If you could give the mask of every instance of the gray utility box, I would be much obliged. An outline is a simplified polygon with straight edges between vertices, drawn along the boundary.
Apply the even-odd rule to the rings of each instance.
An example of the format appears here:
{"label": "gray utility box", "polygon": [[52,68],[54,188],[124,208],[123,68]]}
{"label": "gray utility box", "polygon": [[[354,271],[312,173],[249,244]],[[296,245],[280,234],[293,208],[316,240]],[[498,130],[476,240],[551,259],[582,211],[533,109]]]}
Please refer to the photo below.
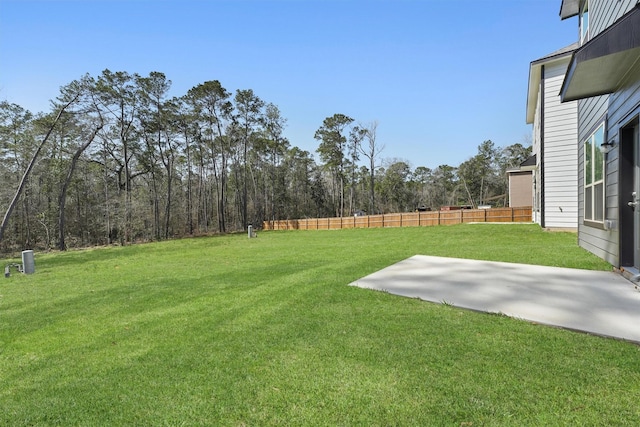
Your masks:
{"label": "gray utility box", "polygon": [[26,251],[22,251],[22,261],[23,273],[26,274],[31,274],[35,273],[35,263],[33,250],[24,250]]}

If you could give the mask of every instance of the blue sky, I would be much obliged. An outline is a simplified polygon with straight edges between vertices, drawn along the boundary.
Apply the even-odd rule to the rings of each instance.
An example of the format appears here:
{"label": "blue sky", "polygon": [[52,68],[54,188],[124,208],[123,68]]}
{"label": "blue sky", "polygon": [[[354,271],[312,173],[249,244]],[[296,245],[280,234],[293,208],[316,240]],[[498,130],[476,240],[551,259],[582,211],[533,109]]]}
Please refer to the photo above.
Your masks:
{"label": "blue sky", "polygon": [[477,145],[490,138],[498,147],[523,142],[532,131],[525,121],[529,63],[577,40],[576,19],[559,20],[560,0],[153,0],[0,0],[0,98],[35,112],[49,110],[49,100],[56,97],[60,87],[87,73],[97,77],[104,69],[147,75],[150,71],[162,71],[173,83],[170,95],[180,96],[199,83],[218,79],[227,90],[252,89],[259,97],[278,106],[288,123],[285,133],[291,144],[314,153],[319,143],[312,137],[324,118],[341,112],[363,123],[378,121],[378,141],[386,146],[381,158],[407,160],[412,167],[447,164],[455,166],[476,154]]}

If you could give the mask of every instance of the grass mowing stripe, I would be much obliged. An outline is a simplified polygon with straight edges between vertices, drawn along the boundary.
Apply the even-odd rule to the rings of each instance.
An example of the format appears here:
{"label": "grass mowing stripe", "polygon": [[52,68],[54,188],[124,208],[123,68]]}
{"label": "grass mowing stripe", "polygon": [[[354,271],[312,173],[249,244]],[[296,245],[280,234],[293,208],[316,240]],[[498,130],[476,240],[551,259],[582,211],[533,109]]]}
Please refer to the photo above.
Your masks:
{"label": "grass mowing stripe", "polygon": [[611,267],[576,246],[574,234],[542,232],[537,226],[465,225],[448,227],[262,233],[254,240],[243,235],[190,239],[119,248],[106,248],[57,254],[37,254],[35,276],[16,275],[0,283],[0,408],[0,425],[129,425],[133,424],[212,425],[482,425],[598,424],[633,425],[640,414],[633,400],[640,392],[639,348],[626,343],[535,325],[509,318],[476,313],[346,286],[349,282],[415,254],[449,256],[599,269]]}

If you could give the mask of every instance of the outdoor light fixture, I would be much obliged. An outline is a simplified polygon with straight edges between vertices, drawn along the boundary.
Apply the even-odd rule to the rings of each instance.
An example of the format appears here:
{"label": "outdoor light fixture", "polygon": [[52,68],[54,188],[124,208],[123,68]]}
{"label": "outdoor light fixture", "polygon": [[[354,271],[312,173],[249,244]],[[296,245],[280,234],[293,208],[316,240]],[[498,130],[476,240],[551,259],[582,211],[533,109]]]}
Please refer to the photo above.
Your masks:
{"label": "outdoor light fixture", "polygon": [[604,154],[606,154],[611,151],[611,150],[615,145],[615,143],[613,142],[605,142],[600,145],[600,151]]}

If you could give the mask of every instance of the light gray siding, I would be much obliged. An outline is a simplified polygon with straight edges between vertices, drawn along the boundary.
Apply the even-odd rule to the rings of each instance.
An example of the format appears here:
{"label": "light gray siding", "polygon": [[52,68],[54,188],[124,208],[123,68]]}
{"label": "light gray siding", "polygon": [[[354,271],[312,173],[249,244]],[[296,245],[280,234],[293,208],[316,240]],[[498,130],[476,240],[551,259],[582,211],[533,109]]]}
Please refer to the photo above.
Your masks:
{"label": "light gray siding", "polygon": [[[533,174],[533,199],[532,214],[534,222],[541,224],[541,192],[542,184],[540,172],[541,168],[541,105],[542,97],[538,95],[533,124],[532,141],[532,153],[536,155],[536,169]],[[542,86],[541,83],[538,87],[538,92],[541,91]]]}
{"label": "light gray siding", "polygon": [[546,65],[544,69],[544,92],[543,96],[544,108],[544,133],[543,137],[544,145],[544,187],[545,227],[552,228],[577,228],[578,220],[578,208],[577,189],[578,185],[577,156],[577,102],[561,103],[559,95],[569,61],[568,57],[566,60]]}
{"label": "light gray siding", "polygon": [[591,38],[600,33],[613,24],[618,19],[633,8],[636,4],[638,0],[589,0],[589,34]]}

